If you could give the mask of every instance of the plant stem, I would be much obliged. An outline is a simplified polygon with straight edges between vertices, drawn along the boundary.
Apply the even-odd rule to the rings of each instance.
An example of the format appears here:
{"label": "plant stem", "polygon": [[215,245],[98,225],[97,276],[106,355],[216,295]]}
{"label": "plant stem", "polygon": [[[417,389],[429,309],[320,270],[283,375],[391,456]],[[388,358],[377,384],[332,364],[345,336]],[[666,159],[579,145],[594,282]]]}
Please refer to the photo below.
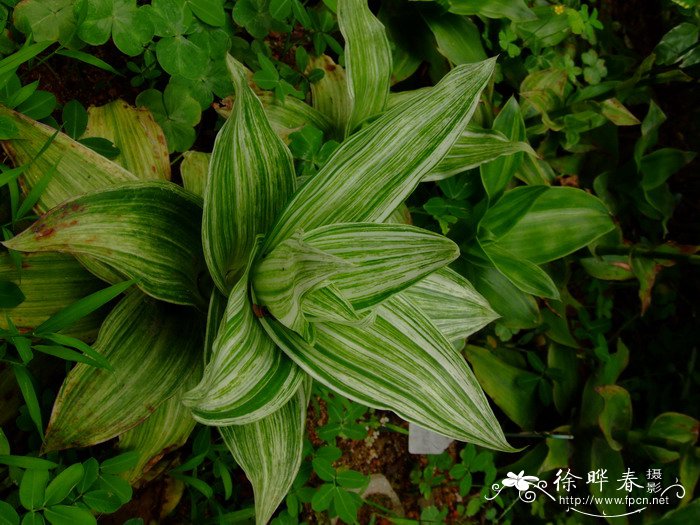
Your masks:
{"label": "plant stem", "polygon": [[691,264],[696,265],[700,264],[700,255],[681,253],[676,253],[659,250],[642,250],[633,248],[621,247],[600,247],[596,249],[596,255],[619,255],[657,259],[662,259],[681,262],[685,262]]}

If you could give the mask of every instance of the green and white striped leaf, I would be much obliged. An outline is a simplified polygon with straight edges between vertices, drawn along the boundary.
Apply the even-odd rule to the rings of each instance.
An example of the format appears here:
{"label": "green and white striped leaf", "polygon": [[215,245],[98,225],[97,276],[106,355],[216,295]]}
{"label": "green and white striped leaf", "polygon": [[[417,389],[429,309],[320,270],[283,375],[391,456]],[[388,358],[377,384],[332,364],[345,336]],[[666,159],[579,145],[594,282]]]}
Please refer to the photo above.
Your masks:
{"label": "green and white striped leaf", "polygon": [[299,470],[303,456],[303,442],[305,434],[306,413],[311,389],[311,382],[309,377],[300,384],[294,396],[283,407],[255,423],[221,427],[220,432],[236,461],[243,469],[253,486],[255,501],[256,521],[257,525],[265,525],[287,494]]}
{"label": "green and white striped leaf", "polygon": [[183,160],[180,166],[180,171],[184,187],[189,191],[203,198],[207,182],[209,166],[212,154],[193,151],[188,151],[183,154]]}
{"label": "green and white striped leaf", "polygon": [[21,181],[26,193],[35,187],[55,165],[55,172],[42,192],[35,207],[37,211],[44,212],[72,198],[89,192],[132,181],[137,181],[138,177],[120,166],[62,133],[58,133],[46,150],[37,158],[38,154],[50,139],[56,134],[56,130],[0,105],[0,117],[9,118],[18,128],[20,138],[1,142],[3,148],[16,167],[32,162],[23,172]]}
{"label": "green and white striped leaf", "polygon": [[57,450],[72,447],[88,446],[106,441],[131,429],[151,415],[163,403],[177,392],[179,387],[201,366],[201,348],[204,328],[202,319],[193,309],[163,304],[134,291],[128,294],[106,318],[94,347],[112,364],[114,370],[110,371],[80,363],[68,374],[55,402],[46,435],[45,450]]}
{"label": "green and white striped leaf", "polygon": [[[280,101],[273,92],[257,90],[255,92],[262,104],[271,127],[281,140],[286,144],[290,143],[289,135],[294,132],[306,126],[313,126],[323,131],[328,137],[336,136],[335,129],[330,119],[318,110],[295,97],[289,96]],[[225,118],[229,118],[235,104],[235,97],[231,96],[222,101],[223,105],[216,107],[217,113]],[[312,84],[312,93],[314,84]]]}
{"label": "green and white striped leaf", "polygon": [[122,100],[118,100],[99,107],[89,107],[88,112],[88,121],[86,130],[83,137],[100,137],[108,139],[119,148],[120,154],[113,160],[142,180],[161,179],[170,180],[171,174],[169,154],[165,136],[162,129],[155,121],[149,110],[144,108],[135,108]]}
{"label": "green and white striped leaf", "polygon": [[[568,187],[549,187],[541,192],[520,219],[502,235],[498,235],[495,241],[499,248],[508,252],[519,259],[524,259],[538,265],[560,258],[588,245],[614,228],[611,216],[604,204],[596,197],[582,190]],[[500,200],[484,217],[481,224],[487,226],[508,210],[499,210]]]}
{"label": "green and white striped leaf", "polygon": [[320,288],[317,288],[306,293],[301,304],[303,313],[306,319],[311,323],[330,321],[337,323],[360,324],[370,322],[374,319],[371,311],[367,312],[358,313],[340,291],[332,282]]}
{"label": "green and white striped leaf", "polygon": [[278,349],[259,324],[248,294],[249,281],[247,269],[232,291],[212,349],[210,358],[201,381],[197,386],[185,394],[183,401],[191,409],[193,417],[199,422],[217,426],[251,423],[267,416],[284,405],[297,390],[305,374],[282,352]]}
{"label": "green and white striped leaf", "polygon": [[344,222],[382,222],[402,203],[424,177],[444,156],[464,130],[477,104],[480,94],[492,73],[495,63],[493,59],[476,64],[458,66],[449,73],[425,96],[415,97],[385,113],[372,123],[353,135],[340,146],[311,182],[302,187],[287,206],[267,239],[266,247],[274,246],[300,229],[308,231],[323,225]]}
{"label": "green and white striped leaf", "polygon": [[318,57],[310,57],[307,69],[307,74],[314,69],[321,69],[324,73],[323,78],[310,84],[313,108],[330,122],[331,129],[328,137],[343,140],[350,117],[352,108],[346,73],[343,67],[335,63],[332,58],[326,55],[322,55]]}
{"label": "green and white striped leaf", "polygon": [[[481,166],[481,178],[489,198],[493,199],[505,189],[522,162],[523,153],[514,152],[513,154],[496,159]],[[523,143],[526,139],[525,123],[518,103],[515,97],[511,97],[503,107],[495,119],[493,125],[493,129],[502,133],[511,141],[516,144]],[[533,154],[535,153],[528,147],[529,151]]]}
{"label": "green and white striped leaf", "polygon": [[[21,332],[31,331],[57,312],[78,300],[104,287],[103,283],[87,271],[70,255],[55,253],[22,254],[21,269],[17,269],[7,253],[1,253],[0,258],[0,281],[8,280],[17,284],[26,298],[20,305],[11,309],[0,309],[0,329],[8,329],[7,315]],[[96,312],[81,319],[63,333],[85,340],[94,340],[103,318],[100,313]]]}
{"label": "green and white striped leaf", "polygon": [[224,316],[227,304],[227,298],[218,292],[219,291],[213,288],[208,309],[204,348],[204,364],[206,365],[210,360],[214,342],[218,334],[220,326]]}
{"label": "green and white striped leaf", "polygon": [[430,173],[423,178],[423,182],[441,180],[477,167],[501,157],[512,156],[520,152],[524,152],[535,155],[534,151],[526,142],[510,140],[499,131],[487,130],[469,125],[443,159]]}
{"label": "green and white striped leaf", "polygon": [[202,240],[206,261],[215,284],[226,296],[244,270],[257,235],[268,232],[281,208],[294,191],[295,173],[291,154],[270,126],[261,103],[248,85],[245,70],[242,65],[229,56],[227,61],[236,89],[236,99],[231,116],[224,124],[216,138],[209,169],[209,175],[204,198],[204,211],[202,227]]}
{"label": "green and white striped leaf", "polygon": [[353,264],[317,248],[303,241],[302,235],[297,237],[286,240],[280,244],[255,267],[252,273],[252,284],[259,304],[264,305],[276,319],[308,340],[313,338],[312,329],[304,317],[301,305],[303,295]]}
{"label": "green and white striped leaf", "polygon": [[351,110],[345,133],[349,135],[367,119],[381,113],[385,108],[391,82],[392,66],[392,54],[384,26],[371,12],[366,0],[338,0],[337,7],[338,24],[345,41],[345,61],[348,81],[347,85]]}
{"label": "green and white striped leaf", "polygon": [[431,86],[426,86],[418,89],[394,92],[390,92],[387,101],[387,109],[391,109],[409,100],[419,96],[426,96],[434,88]]}
{"label": "green and white striped leaf", "polygon": [[398,294],[376,308],[376,319],[373,325],[359,327],[329,323],[317,324],[315,344],[310,344],[275,320],[263,318],[261,322],[270,336],[295,362],[315,379],[343,395],[371,407],[392,410],[404,419],[445,436],[500,450],[511,450],[477,381],[463,358],[422,311]]}
{"label": "green and white striped leaf", "polygon": [[138,286],[148,295],[171,303],[196,305],[206,309],[206,304],[198,288],[199,275],[206,271],[200,244],[201,200],[175,184],[163,181],[152,181],[126,184],[120,187],[99,191],[73,199],[53,209],[28,229],[4,244],[11,249],[29,252],[57,251],[88,256],[113,268],[128,278],[138,280]]}
{"label": "green and white striped leaf", "polygon": [[417,306],[425,313],[448,340],[453,341],[466,338],[499,317],[493,310],[485,298],[478,293],[468,280],[456,272],[448,268],[441,268],[418,282],[403,292],[402,296]]}
{"label": "green and white striped leaf", "polygon": [[161,459],[163,455],[184,445],[196,424],[188,408],[182,404],[182,394],[194,385],[199,378],[201,371],[201,364],[190,376],[188,382],[180,387],[177,393],[163,403],[143,422],[119,436],[119,448],[123,450],[132,450],[138,452],[139,456],[137,464],[123,474],[131,484],[135,483]]}
{"label": "green and white striped leaf", "polygon": [[459,257],[459,248],[453,241],[441,235],[409,225],[362,223],[345,223],[320,227],[303,235],[303,241],[313,247],[346,261],[350,266],[342,269],[329,279],[357,311],[376,305]]}

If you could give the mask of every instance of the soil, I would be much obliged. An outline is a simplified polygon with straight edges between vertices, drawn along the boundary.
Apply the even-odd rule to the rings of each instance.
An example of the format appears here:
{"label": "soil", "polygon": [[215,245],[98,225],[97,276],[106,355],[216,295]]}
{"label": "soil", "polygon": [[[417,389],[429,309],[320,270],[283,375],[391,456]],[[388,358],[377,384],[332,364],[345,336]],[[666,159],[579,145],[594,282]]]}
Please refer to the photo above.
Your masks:
{"label": "soil", "polygon": [[[133,88],[127,76],[116,76],[111,73],[77,60],[59,55],[54,55],[48,61],[30,66],[26,64],[21,67],[18,72],[24,84],[39,80],[39,87],[54,94],[61,105],[71,100],[78,100],[86,107],[103,105],[114,100],[121,99],[133,105],[138,94],[144,88]],[[93,47],[83,50],[106,62],[119,72],[125,70],[129,57],[124,56],[110,41],[103,46]]]}

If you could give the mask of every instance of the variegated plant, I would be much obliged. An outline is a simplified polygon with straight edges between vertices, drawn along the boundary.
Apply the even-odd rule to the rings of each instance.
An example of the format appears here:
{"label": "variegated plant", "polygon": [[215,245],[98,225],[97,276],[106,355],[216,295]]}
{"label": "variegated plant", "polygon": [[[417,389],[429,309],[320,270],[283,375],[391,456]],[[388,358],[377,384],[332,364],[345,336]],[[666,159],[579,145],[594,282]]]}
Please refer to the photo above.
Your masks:
{"label": "variegated plant", "polygon": [[[20,169],[26,190],[43,189],[36,208],[45,214],[31,227],[4,245],[21,252],[62,252],[74,255],[91,272],[109,282],[135,278],[138,288],[129,292],[105,319],[94,347],[111,362],[114,372],[79,364],[69,374],[57,398],[46,435],[45,449],[92,445],[119,435],[121,446],[140,450],[143,459],[136,472],[167,448],[182,444],[196,422],[217,426],[236,459],[254,484],[257,521],[266,524],[288,490],[300,465],[311,379],[368,406],[391,410],[407,420],[444,435],[499,450],[511,450],[474,375],[454,345],[497,317],[466,279],[446,266],[460,254],[457,245],[447,238],[405,223],[402,204],[421,181],[440,179],[504,155],[531,150],[525,143],[509,141],[501,134],[467,126],[496,64],[493,60],[456,67],[431,89],[390,97],[391,53],[384,31],[363,0],[339,0],[337,13],[346,44],[346,72],[322,56],[330,75],[313,87],[313,108],[293,99],[282,105],[249,86],[247,70],[233,58],[228,59],[236,95],[210,157],[187,153],[182,170],[185,189],[171,182],[160,139],[141,115],[123,140],[140,140],[137,154],[110,162],[60,133],[44,151],[39,151],[55,131],[4,108],[0,114],[15,121],[20,138],[4,146]],[[299,185],[285,140],[289,133],[309,122],[343,141],[317,174]],[[110,111],[91,121],[97,126],[110,121]]]}

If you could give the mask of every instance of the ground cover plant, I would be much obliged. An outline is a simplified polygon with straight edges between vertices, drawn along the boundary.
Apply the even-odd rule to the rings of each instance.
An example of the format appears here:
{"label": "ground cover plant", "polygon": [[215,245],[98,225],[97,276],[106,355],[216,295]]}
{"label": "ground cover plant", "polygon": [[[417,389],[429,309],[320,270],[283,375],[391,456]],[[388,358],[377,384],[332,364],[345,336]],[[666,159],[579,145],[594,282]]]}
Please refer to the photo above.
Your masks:
{"label": "ground cover plant", "polygon": [[[610,2],[546,1],[182,0],[0,0],[0,211],[3,239],[0,259],[0,523],[326,523],[339,518],[343,523],[695,523],[700,510],[694,495],[700,473],[697,354],[697,141],[698,9],[694,2],[662,2],[649,9]],[[457,440],[439,455],[409,455],[407,440],[418,428]]]}

